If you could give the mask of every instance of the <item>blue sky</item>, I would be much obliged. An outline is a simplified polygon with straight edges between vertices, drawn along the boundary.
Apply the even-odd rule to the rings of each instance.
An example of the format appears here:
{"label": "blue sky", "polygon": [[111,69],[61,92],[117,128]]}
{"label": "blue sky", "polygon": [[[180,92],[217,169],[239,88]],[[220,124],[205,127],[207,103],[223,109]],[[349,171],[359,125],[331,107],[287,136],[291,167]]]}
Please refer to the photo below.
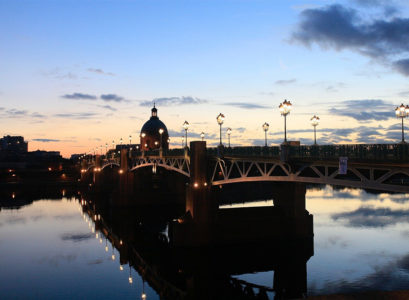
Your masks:
{"label": "blue sky", "polygon": [[23,134],[30,142],[30,149],[61,150],[64,155],[88,151],[94,147],[131,135],[137,138],[140,129],[150,113],[150,103],[157,99],[160,118],[166,123],[171,134],[171,146],[179,146],[183,120],[189,120],[192,138],[204,130],[210,144],[217,143],[218,128],[215,118],[220,111],[226,115],[225,127],[232,127],[232,145],[263,145],[262,123],[270,123],[269,143],[278,144],[282,140],[283,122],[276,107],[285,99],[291,100],[295,106],[288,119],[289,138],[307,144],[312,142],[312,129],[308,119],[317,113],[321,119],[318,133],[319,143],[366,143],[399,141],[399,121],[394,118],[393,109],[409,97],[409,4],[404,1],[362,0],[338,1],[271,1],[263,0],[173,1],[0,1],[0,117],[1,134]]}

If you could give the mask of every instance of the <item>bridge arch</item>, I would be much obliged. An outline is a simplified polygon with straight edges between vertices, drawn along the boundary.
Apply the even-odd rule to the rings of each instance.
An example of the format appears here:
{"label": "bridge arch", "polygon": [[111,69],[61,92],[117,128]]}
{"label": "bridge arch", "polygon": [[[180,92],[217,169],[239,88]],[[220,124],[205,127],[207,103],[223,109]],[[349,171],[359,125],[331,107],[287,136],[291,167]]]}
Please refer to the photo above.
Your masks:
{"label": "bridge arch", "polygon": [[117,163],[111,162],[106,164],[105,164],[101,167],[101,171],[108,167],[116,167],[120,168],[120,165]]}

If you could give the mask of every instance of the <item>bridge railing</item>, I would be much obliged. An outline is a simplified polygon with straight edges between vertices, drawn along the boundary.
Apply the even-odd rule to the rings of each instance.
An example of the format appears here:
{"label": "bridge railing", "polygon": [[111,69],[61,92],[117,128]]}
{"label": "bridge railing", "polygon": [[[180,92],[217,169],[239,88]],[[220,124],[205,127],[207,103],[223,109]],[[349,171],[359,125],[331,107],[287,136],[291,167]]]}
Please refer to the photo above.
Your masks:
{"label": "bridge railing", "polygon": [[[131,153],[131,157],[134,158],[144,156],[159,156],[160,154],[160,150],[158,149],[154,149],[156,150],[142,151],[136,150],[138,151],[133,150]],[[163,149],[162,151],[162,155],[165,156],[183,156],[185,153],[185,149],[181,148],[177,148],[175,149]]]}
{"label": "bridge railing", "polygon": [[253,147],[223,147],[222,149],[218,148],[207,148],[207,154],[211,156],[228,155],[228,156],[232,155],[233,156],[237,155],[238,156],[255,156],[259,157],[260,156],[273,157],[280,158],[280,146],[266,147],[259,147],[255,146]]}
{"label": "bridge railing", "polygon": [[337,145],[303,146],[291,146],[289,149],[289,154],[290,158],[308,159],[309,158],[317,160],[330,160],[337,159],[340,157],[348,157],[349,160],[370,161],[385,161],[408,162],[409,158],[409,145],[405,144],[350,144],[348,145]]}
{"label": "bridge railing", "polygon": [[409,144],[350,144],[346,145],[310,145],[292,146],[288,145],[285,150],[282,146],[265,147],[240,147],[208,148],[207,153],[211,156],[249,156],[283,158],[283,151],[289,151],[286,158],[291,159],[335,160],[337,160],[341,157],[348,157],[349,160],[370,161],[384,161],[405,162],[409,162]]}

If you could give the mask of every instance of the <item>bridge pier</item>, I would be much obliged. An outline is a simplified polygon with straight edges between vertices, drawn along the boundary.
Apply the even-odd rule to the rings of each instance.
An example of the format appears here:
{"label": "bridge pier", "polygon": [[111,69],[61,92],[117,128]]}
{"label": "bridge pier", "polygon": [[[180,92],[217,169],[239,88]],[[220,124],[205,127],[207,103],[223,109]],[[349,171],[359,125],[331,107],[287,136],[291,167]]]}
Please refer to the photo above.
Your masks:
{"label": "bridge pier", "polygon": [[133,182],[134,176],[133,172],[129,172],[129,166],[128,149],[121,149],[120,159],[119,180],[119,188],[118,195],[114,198],[115,200],[114,206],[126,206],[130,204],[131,196],[133,193]]}
{"label": "bridge pier", "polygon": [[239,208],[219,209],[217,193],[210,185],[207,165],[208,161],[205,142],[191,142],[190,171],[190,181],[186,193],[186,212],[184,216],[178,219],[178,222],[173,222],[170,231],[171,241],[175,247],[198,247],[212,245],[228,245],[265,242],[275,238],[285,239],[290,238],[311,239],[313,235],[313,218],[305,209],[305,197],[306,189],[303,183],[279,183],[274,190],[274,207],[259,207]]}
{"label": "bridge pier", "polygon": [[304,183],[292,182],[285,183],[278,183],[274,184],[273,197],[274,206],[278,208],[283,210],[287,216],[296,217],[300,217],[305,215],[305,211],[306,207],[305,203],[306,201],[305,194],[306,196],[306,186]]}
{"label": "bridge pier", "polygon": [[93,172],[93,182],[95,186],[95,187],[99,187],[101,184],[101,174],[100,172],[102,164],[101,157],[100,155],[96,155],[95,158],[95,166]]}

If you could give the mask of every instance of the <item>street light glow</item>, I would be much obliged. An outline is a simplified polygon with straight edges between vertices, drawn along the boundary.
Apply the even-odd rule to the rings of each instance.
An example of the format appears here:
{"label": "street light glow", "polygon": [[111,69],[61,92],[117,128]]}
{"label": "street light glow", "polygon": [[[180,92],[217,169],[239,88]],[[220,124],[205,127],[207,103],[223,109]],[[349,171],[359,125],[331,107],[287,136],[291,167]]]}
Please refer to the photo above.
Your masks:
{"label": "street light glow", "polygon": [[318,126],[320,122],[320,118],[318,116],[314,115],[310,120],[311,124],[314,128],[314,145],[318,144],[316,142],[316,126]]}
{"label": "street light glow", "polygon": [[406,106],[402,103],[401,105],[395,108],[395,111],[396,117],[401,118],[402,126],[402,138],[401,143],[406,143],[404,139],[404,124],[403,119],[409,116],[409,107],[407,104]]}
{"label": "street light glow", "polygon": [[287,101],[285,98],[284,102],[280,103],[279,108],[280,113],[283,117],[284,115],[284,144],[288,143],[287,142],[286,127],[286,118],[287,116],[290,112],[292,108],[292,105],[290,101]]}
{"label": "street light glow", "polygon": [[269,125],[266,121],[262,126],[263,129],[265,133],[265,147],[267,147],[267,132],[269,128]]}

